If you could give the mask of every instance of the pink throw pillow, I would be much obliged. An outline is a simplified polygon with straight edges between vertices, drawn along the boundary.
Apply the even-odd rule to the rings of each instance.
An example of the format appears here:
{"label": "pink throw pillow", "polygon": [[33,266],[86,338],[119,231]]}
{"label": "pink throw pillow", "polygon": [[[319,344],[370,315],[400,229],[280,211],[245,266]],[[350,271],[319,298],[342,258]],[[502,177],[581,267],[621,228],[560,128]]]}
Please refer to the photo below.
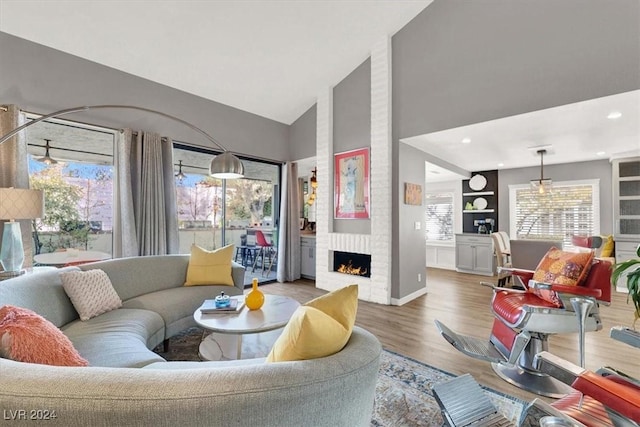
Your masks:
{"label": "pink throw pillow", "polygon": [[6,305],[0,308],[0,354],[10,359],[22,362],[61,366],[87,366],[89,362],[80,356],[70,340],[55,325],[36,313],[27,309],[9,305]]}

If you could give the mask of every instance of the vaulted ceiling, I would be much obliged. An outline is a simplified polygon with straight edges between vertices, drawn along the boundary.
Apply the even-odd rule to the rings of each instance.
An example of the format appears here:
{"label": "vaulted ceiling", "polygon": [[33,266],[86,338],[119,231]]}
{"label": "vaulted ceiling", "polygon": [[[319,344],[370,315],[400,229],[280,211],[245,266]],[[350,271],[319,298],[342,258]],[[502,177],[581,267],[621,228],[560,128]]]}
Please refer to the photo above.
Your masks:
{"label": "vaulted ceiling", "polygon": [[397,32],[429,4],[432,0],[395,0],[275,1],[253,0],[180,1],[170,0],[157,1],[141,0],[114,1],[30,0],[0,0],[0,31],[44,45],[224,104],[287,124],[291,123],[315,103],[316,96],[326,87],[335,85],[368,57],[372,46],[381,39]]}

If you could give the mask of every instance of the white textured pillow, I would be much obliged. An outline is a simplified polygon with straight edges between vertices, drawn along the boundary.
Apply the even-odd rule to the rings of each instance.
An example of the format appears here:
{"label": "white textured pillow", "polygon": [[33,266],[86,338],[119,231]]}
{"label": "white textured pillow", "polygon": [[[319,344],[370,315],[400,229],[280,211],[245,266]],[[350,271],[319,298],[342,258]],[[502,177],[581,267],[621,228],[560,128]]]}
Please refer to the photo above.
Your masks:
{"label": "white textured pillow", "polygon": [[107,274],[103,270],[97,269],[85,271],[76,271],[60,273],[63,287],[79,315],[81,320],[85,321],[104,313],[118,308],[122,306],[122,302],[114,288]]}

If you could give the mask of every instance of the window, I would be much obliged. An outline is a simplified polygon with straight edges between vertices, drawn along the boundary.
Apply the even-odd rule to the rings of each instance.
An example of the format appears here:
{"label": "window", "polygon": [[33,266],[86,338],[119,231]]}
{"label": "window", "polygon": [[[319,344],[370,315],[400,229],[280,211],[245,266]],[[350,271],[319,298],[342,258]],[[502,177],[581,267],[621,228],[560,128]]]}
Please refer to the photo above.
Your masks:
{"label": "window", "polygon": [[555,182],[550,192],[542,195],[528,185],[509,185],[511,227],[510,234],[518,239],[544,239],[563,240],[565,245],[570,245],[572,235],[596,235],[600,233],[599,216],[599,180]]}
{"label": "window", "polygon": [[433,241],[452,242],[454,237],[453,228],[453,216],[454,208],[453,204],[454,194],[451,192],[440,192],[438,193],[426,193],[426,237],[427,241]]}
{"label": "window", "polygon": [[[60,249],[72,248],[112,253],[113,183],[113,154],[116,131],[59,119],[48,119],[25,130],[29,156],[29,175],[31,188],[43,190],[45,195],[45,217],[34,221],[35,254],[53,252]],[[27,120],[38,116],[27,114]],[[44,159],[48,152],[50,159]]]}

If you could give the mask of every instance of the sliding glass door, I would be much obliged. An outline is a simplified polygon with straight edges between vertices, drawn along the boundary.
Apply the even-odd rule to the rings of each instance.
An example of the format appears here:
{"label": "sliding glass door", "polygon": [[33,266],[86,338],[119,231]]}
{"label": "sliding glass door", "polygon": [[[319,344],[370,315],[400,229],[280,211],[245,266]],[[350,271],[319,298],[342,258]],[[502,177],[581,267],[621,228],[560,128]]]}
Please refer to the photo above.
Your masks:
{"label": "sliding glass door", "polygon": [[[45,190],[45,217],[34,222],[35,254],[71,249],[98,251],[112,255],[112,232],[114,197],[114,149],[117,131],[58,119],[51,119],[26,129],[29,155],[29,171],[32,188]],[[216,154],[208,150],[175,143],[174,151],[180,248],[179,252],[189,254],[193,243],[209,251],[231,244],[235,246],[235,260],[246,267],[245,283],[249,284],[254,276],[261,281],[274,280],[277,267],[277,234],[281,171],[280,164],[242,158],[245,169],[245,178],[236,180],[222,180],[209,177],[209,164]],[[259,242],[259,233],[266,238]]]}
{"label": "sliding glass door", "polygon": [[[246,269],[245,283],[249,284],[254,276],[261,281],[274,280],[277,267],[277,230],[279,206],[280,176],[280,165],[253,160],[242,159],[245,169],[245,178],[230,180],[220,180],[208,176],[209,163],[216,154],[180,144],[174,144],[174,165],[176,176],[180,244],[180,253],[189,253],[192,244],[196,244],[208,250],[216,249],[232,243],[236,249],[234,253],[236,262],[244,264]],[[256,235],[258,231],[265,237],[270,248],[263,248]]]}

